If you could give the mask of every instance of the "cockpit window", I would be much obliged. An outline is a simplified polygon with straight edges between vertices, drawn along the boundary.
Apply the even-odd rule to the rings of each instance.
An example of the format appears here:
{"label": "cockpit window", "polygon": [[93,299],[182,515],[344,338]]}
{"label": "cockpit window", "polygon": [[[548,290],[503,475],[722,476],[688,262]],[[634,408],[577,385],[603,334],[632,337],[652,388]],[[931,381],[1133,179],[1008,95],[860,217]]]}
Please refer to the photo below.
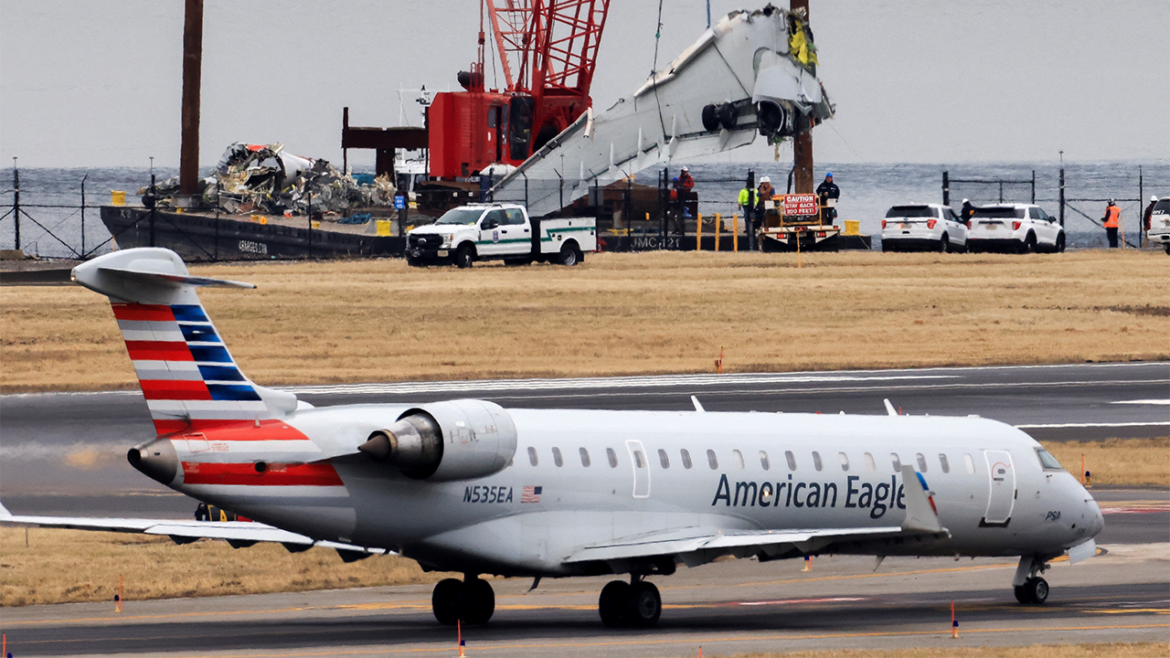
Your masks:
{"label": "cockpit window", "polygon": [[1040,449],[1036,452],[1044,469],[1055,469],[1062,470],[1063,468],[1059,463],[1047,450]]}

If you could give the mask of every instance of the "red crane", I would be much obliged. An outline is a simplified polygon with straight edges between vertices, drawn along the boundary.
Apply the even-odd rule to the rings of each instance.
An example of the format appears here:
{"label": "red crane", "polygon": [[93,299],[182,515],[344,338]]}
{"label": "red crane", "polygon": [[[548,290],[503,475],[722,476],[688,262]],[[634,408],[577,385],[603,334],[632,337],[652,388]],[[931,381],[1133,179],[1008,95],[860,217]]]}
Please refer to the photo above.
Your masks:
{"label": "red crane", "polygon": [[[483,0],[478,60],[466,71],[459,72],[458,79],[466,91],[437,93],[428,111],[428,124],[431,177],[447,179],[470,176],[494,163],[518,165],[572,123],[591,106],[590,86],[610,0]],[[506,88],[485,90],[484,65],[485,38],[483,28],[485,10],[491,24]]]}

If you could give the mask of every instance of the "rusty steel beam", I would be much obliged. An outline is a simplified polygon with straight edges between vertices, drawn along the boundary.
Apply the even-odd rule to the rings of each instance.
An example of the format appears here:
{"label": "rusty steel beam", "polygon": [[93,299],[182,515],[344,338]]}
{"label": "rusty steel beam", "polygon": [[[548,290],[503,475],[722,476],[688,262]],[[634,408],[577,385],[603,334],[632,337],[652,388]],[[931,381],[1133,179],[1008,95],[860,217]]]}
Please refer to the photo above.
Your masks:
{"label": "rusty steel beam", "polygon": [[186,0],[183,45],[183,76],[180,175],[180,194],[189,197],[198,194],[199,166],[200,91],[201,83],[201,55],[203,24],[203,0]]}

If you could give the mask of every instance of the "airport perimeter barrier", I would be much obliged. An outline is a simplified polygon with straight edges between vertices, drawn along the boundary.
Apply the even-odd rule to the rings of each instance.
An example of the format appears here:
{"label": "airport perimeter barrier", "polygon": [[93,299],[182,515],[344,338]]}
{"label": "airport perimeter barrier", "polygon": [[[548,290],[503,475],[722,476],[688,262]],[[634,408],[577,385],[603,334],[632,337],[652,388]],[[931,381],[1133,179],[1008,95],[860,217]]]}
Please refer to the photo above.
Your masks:
{"label": "airport perimeter barrier", "polygon": [[87,185],[90,174],[82,174],[77,182],[65,183],[60,181],[30,198],[26,193],[22,198],[20,171],[14,167],[12,174],[12,187],[1,192],[11,198],[7,208],[0,215],[0,247],[18,249],[39,257],[56,258],[85,259],[111,250],[110,237],[99,217],[100,206],[89,204],[94,187]]}
{"label": "airport perimeter barrier", "polygon": [[[664,168],[647,172],[604,185],[597,183],[588,186],[584,195],[574,198],[575,182],[561,179],[526,179],[523,185],[484,196],[487,201],[517,203],[527,206],[540,199],[551,199],[564,210],[552,216],[596,216],[602,249],[615,251],[695,250],[697,237],[702,236],[704,249],[715,249],[715,235],[719,235],[726,249],[748,249],[748,230],[738,200],[739,193],[756,175],[747,169],[742,177],[693,177],[694,185],[689,192],[675,187],[679,169]],[[481,189],[490,189],[500,178],[484,180]]]}
{"label": "airport perimeter barrier", "polygon": [[1056,217],[1065,230],[1069,246],[1079,248],[1102,248],[1108,245],[1102,221],[1107,202],[1112,198],[1121,211],[1123,243],[1130,248],[1145,246],[1144,226],[1141,221],[1151,188],[1147,182],[1143,168],[1139,165],[1135,170],[1121,174],[1113,169],[1108,177],[1086,175],[1069,177],[1063,166],[1053,174],[1037,174],[1034,169],[1028,179],[972,178],[952,178],[948,170],[942,173],[942,202],[958,212],[965,197],[975,206],[1003,203],[1026,203],[1039,205],[1050,215]]}

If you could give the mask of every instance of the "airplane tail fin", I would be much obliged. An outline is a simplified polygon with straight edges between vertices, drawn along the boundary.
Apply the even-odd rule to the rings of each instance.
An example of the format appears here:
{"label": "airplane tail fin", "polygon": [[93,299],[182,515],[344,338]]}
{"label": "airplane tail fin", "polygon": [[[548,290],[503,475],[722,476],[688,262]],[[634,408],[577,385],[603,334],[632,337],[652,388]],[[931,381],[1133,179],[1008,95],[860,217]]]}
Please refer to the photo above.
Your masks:
{"label": "airplane tail fin", "polygon": [[256,287],[252,284],[192,276],[181,258],[170,250],[158,248],[138,248],[113,252],[74,267],[71,280],[87,288],[108,296],[159,436],[250,421],[280,418],[296,410],[298,403],[295,395],[258,386],[244,375],[228,351],[197,296],[198,286]]}

